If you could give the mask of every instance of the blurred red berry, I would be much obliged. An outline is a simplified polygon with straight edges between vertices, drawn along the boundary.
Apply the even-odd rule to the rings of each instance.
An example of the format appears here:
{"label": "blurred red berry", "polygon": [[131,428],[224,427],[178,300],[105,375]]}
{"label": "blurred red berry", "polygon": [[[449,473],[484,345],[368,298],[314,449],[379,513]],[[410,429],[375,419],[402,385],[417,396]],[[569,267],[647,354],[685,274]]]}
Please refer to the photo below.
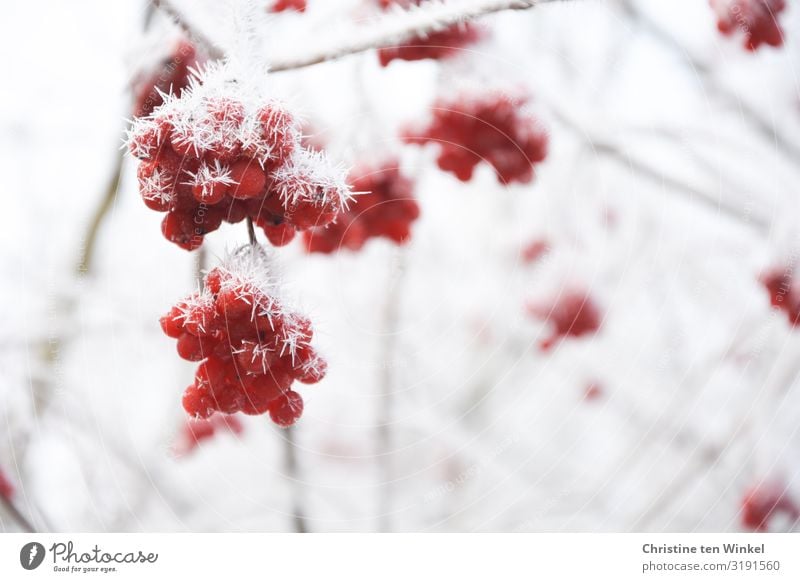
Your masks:
{"label": "blurred red berry", "polygon": [[[460,49],[478,42],[485,36],[484,29],[472,23],[466,22],[455,24],[446,28],[415,37],[395,46],[379,48],[378,55],[381,65],[385,67],[394,60],[414,61],[428,59],[440,60],[456,55]],[[405,8],[425,3],[421,0],[379,0],[379,4],[384,10],[394,6]]]}
{"label": "blurred red berry", "polygon": [[494,170],[498,181],[505,185],[512,182],[529,183],[534,177],[534,165],[544,160],[547,154],[548,136],[533,116],[524,111],[528,98],[513,98],[506,94],[490,92],[482,95],[465,95],[453,100],[440,100],[435,103],[429,125],[419,132],[407,132],[405,138],[408,143],[422,144],[433,143],[439,149],[438,164],[441,170],[453,173],[460,181],[468,181],[472,178],[475,167],[482,162],[489,163]]}
{"label": "blurred red berry", "polygon": [[540,347],[544,352],[552,347],[560,340],[566,337],[579,337],[595,333],[601,326],[601,316],[600,311],[589,295],[584,292],[575,290],[567,290],[558,296],[549,304],[544,306],[540,305],[528,304],[528,310],[529,314],[539,319],[546,321],[551,329],[551,335],[540,342]]}
{"label": "blurred red berry", "polygon": [[15,489],[10,479],[5,474],[1,468],[0,470],[0,498],[8,500],[12,498]]}
{"label": "blurred red berry", "polygon": [[800,520],[800,510],[794,500],[790,497],[786,487],[777,482],[762,482],[749,489],[745,494],[742,501],[741,514],[742,524],[745,528],[757,531],[769,531],[770,523],[777,515],[783,514],[793,522]]}
{"label": "blurred red berry", "polygon": [[304,233],[307,252],[331,253],[342,249],[359,250],[368,239],[378,237],[388,238],[398,244],[407,242],[411,234],[411,225],[419,216],[420,212],[418,204],[414,196],[414,185],[412,181],[401,174],[396,160],[389,160],[375,167],[363,166],[351,173],[350,181],[353,189],[357,194],[346,212],[340,214],[335,223],[323,228],[314,228]]}
{"label": "blurred red berry", "polygon": [[744,47],[749,51],[755,51],[763,44],[779,48],[783,43],[783,32],[777,16],[786,8],[786,0],[709,0],[717,16],[717,25],[720,32],[727,36],[739,35],[743,37]]}
{"label": "blurred red berry", "polygon": [[307,7],[307,0],[273,0],[268,6],[268,11],[275,13],[281,12],[289,10],[300,12],[304,12]]}
{"label": "blurred red berry", "polygon": [[292,425],[299,419],[302,414],[304,407],[303,399],[297,392],[289,391],[284,395],[273,401],[269,407],[270,418],[278,425],[282,427],[287,427]]}

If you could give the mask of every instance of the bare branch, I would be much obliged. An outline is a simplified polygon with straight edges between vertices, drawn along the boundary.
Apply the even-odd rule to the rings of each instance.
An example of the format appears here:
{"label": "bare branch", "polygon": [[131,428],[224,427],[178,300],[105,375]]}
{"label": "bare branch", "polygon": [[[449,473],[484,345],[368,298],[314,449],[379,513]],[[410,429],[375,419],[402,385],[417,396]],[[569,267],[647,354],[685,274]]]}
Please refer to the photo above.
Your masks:
{"label": "bare branch", "polygon": [[663,44],[679,55],[694,72],[703,86],[704,92],[715,96],[727,106],[739,113],[745,122],[749,123],[767,142],[772,144],[780,151],[795,161],[800,160],[800,146],[786,138],[779,130],[773,120],[741,98],[733,91],[726,87],[714,76],[712,67],[707,63],[689,52],[680,42],[658,23],[652,19],[631,0],[622,0],[621,7],[624,14]]}
{"label": "bare branch", "polygon": [[277,55],[269,59],[271,71],[275,72],[298,69],[370,50],[397,45],[456,24],[467,22],[487,15],[507,10],[524,10],[552,0],[475,0],[470,3],[430,3],[414,9],[388,14],[368,27],[362,26],[355,30],[348,30],[338,38],[330,40],[322,46],[297,57]]}
{"label": "bare branch", "polygon": [[95,209],[84,239],[77,270],[78,276],[84,276],[89,274],[92,264],[92,260],[100,228],[113,205],[120,187],[124,157],[123,150],[118,150],[111,176],[103,195]]}
{"label": "bare branch", "polygon": [[0,505],[4,507],[13,520],[21,527],[21,529],[27,533],[35,533],[37,531],[30,521],[25,517],[14,503],[9,499],[2,495],[0,495]]}

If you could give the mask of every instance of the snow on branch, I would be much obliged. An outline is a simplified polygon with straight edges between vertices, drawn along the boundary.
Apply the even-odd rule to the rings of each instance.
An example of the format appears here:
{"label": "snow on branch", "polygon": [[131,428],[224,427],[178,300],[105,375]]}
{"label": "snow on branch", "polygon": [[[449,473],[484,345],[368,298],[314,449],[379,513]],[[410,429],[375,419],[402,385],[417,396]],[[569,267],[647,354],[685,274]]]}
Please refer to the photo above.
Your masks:
{"label": "snow on branch", "polygon": [[506,10],[523,10],[551,0],[474,0],[467,2],[431,2],[406,10],[399,10],[388,14],[368,27],[362,25],[358,31],[350,30],[301,56],[276,56],[269,59],[271,71],[283,71],[301,68],[369,50],[397,45],[415,38],[487,15]]}
{"label": "snow on branch", "polygon": [[[506,10],[525,10],[553,0],[470,0],[458,3],[434,1],[403,10],[399,9],[387,14],[367,27],[363,25],[346,31],[301,55],[277,55],[268,57],[271,71],[276,72],[302,68],[373,49],[394,46],[461,23]],[[224,58],[224,52],[208,37],[191,24],[170,0],[152,0],[154,6],[161,10],[168,16],[193,40],[204,47],[212,59]]]}

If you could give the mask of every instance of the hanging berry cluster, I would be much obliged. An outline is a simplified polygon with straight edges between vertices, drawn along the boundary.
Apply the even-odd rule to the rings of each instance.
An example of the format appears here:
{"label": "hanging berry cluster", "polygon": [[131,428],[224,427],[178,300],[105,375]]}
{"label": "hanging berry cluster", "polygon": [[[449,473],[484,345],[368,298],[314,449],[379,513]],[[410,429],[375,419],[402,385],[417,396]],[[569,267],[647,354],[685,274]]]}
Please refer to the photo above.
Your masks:
{"label": "hanging berry cluster", "polygon": [[755,51],[763,44],[779,48],[783,43],[783,32],[778,19],[778,14],[784,10],[786,6],[785,0],[709,0],[717,15],[717,26],[721,33],[727,36],[742,35],[744,47],[749,51]]}
{"label": "hanging berry cluster", "polygon": [[307,5],[307,0],[272,0],[268,7],[268,11],[274,13],[288,11],[305,12]]}
{"label": "hanging berry cluster", "polygon": [[280,426],[291,426],[303,412],[303,400],[299,394],[291,390],[294,381],[309,384],[318,383],[324,376],[328,366],[311,345],[312,327],[307,318],[286,308],[275,296],[275,288],[269,281],[263,249],[257,246],[248,246],[241,249],[222,266],[212,270],[206,275],[204,288],[178,304],[160,320],[166,336],[177,339],[177,352],[186,360],[200,363],[193,384],[186,389],[183,399],[184,410],[192,416],[201,419],[209,418],[214,412],[229,414],[240,412],[250,415],[269,413],[273,421]]}
{"label": "hanging berry cluster", "polygon": [[794,284],[790,269],[779,268],[775,268],[765,273],[761,278],[761,282],[767,291],[769,296],[770,304],[777,309],[784,312],[791,326],[800,325],[800,289]]}
{"label": "hanging berry cluster", "polygon": [[[458,53],[460,49],[478,42],[486,35],[483,28],[468,22],[463,22],[420,36],[415,37],[397,46],[382,48],[378,50],[378,55],[381,65],[385,67],[394,60],[415,61],[429,59],[439,60],[451,57]],[[398,6],[405,9],[422,4],[426,0],[379,0],[380,7],[386,10],[394,6]]]}
{"label": "hanging berry cluster", "polygon": [[579,337],[592,334],[600,328],[602,317],[599,309],[592,299],[586,292],[578,290],[567,290],[554,299],[549,305],[541,305],[530,303],[527,308],[530,315],[547,323],[551,329],[551,335],[540,341],[540,350],[545,351],[550,349],[563,338],[570,337]]}
{"label": "hanging berry cluster", "polygon": [[398,244],[404,244],[410,237],[412,224],[419,216],[420,210],[414,195],[414,184],[410,179],[401,174],[397,160],[393,159],[384,162],[376,167],[364,166],[352,172],[350,182],[354,191],[358,193],[347,212],[340,214],[336,222],[325,228],[314,228],[304,233],[304,239],[308,252],[317,253],[332,253],[340,249],[360,250],[368,239],[378,237],[388,238]]}
{"label": "hanging berry cluster", "polygon": [[800,517],[800,508],[789,495],[787,488],[781,483],[770,481],[760,483],[749,489],[745,494],[742,501],[741,516],[743,526],[748,529],[762,532],[770,530],[770,522],[779,515],[784,515],[792,522],[796,522]]}
{"label": "hanging berry cluster", "polygon": [[164,96],[169,93],[180,95],[183,89],[189,86],[191,76],[190,71],[197,68],[205,59],[202,55],[198,55],[196,47],[186,39],[180,39],[166,58],[161,61],[154,69],[140,75],[134,82],[134,117],[141,117],[149,115],[158,107],[163,104]]}
{"label": "hanging berry cluster", "polygon": [[346,208],[350,195],[345,172],[329,162],[323,153],[304,149],[300,143],[300,126],[294,114],[282,102],[257,95],[244,96],[240,83],[222,66],[209,67],[178,96],[165,96],[164,103],[147,116],[135,120],[129,132],[128,145],[132,154],[141,160],[138,172],[140,192],[148,208],[166,213],[162,223],[162,233],[168,240],[189,251],[201,246],[205,235],[219,228],[222,222],[237,223],[249,217],[261,227],[274,245],[288,244],[296,231],[329,224]]}
{"label": "hanging berry cluster", "polygon": [[440,99],[433,106],[431,123],[424,130],[406,133],[405,141],[416,144],[435,143],[439,149],[437,163],[441,170],[450,172],[463,182],[471,180],[476,166],[484,160],[493,167],[498,181],[503,185],[513,182],[528,183],[534,178],[534,165],[544,160],[547,154],[548,136],[535,117],[524,110],[529,99],[522,97],[515,97],[502,93],[491,92],[487,94],[467,94],[454,99]]}

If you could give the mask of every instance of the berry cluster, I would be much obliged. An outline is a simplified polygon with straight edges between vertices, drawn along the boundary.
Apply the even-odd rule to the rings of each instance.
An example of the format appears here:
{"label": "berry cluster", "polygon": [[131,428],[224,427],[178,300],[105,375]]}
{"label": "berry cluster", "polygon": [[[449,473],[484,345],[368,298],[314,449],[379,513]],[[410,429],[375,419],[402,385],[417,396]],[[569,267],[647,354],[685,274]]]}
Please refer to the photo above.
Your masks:
{"label": "berry cluster", "polygon": [[307,5],[307,0],[274,0],[268,7],[268,11],[271,12],[276,13],[290,10],[298,12],[305,12]]}
{"label": "berry cluster", "polygon": [[186,421],[182,428],[174,451],[181,456],[190,453],[202,442],[212,438],[219,430],[225,430],[233,434],[241,434],[243,430],[243,426],[240,420],[235,416],[231,415],[213,414],[210,418],[206,419],[191,418]]}
{"label": "berry cluster", "polygon": [[775,268],[762,275],[761,281],[768,293],[771,305],[777,309],[785,313],[789,322],[793,326],[800,325],[800,290],[794,285],[790,269],[779,268]]}
{"label": "berry cluster", "polygon": [[530,315],[548,323],[552,331],[551,336],[542,340],[539,345],[542,352],[550,349],[561,339],[567,337],[579,337],[596,332],[600,327],[602,317],[599,309],[586,292],[574,290],[568,290],[558,296],[550,305],[544,306],[530,303],[527,308]]}
{"label": "berry cluster", "polygon": [[[474,44],[481,40],[485,34],[483,29],[469,22],[455,24],[440,30],[412,38],[401,45],[379,49],[378,54],[381,65],[385,67],[394,60],[415,61],[429,59],[439,60],[453,56],[458,53],[461,48]],[[393,6],[398,6],[406,9],[423,3],[423,0],[379,0],[380,7],[385,10]]]}
{"label": "berry cluster", "polygon": [[374,167],[363,167],[351,173],[351,184],[354,191],[358,193],[347,212],[340,214],[336,222],[325,228],[315,228],[304,233],[304,238],[308,252],[332,253],[342,248],[353,250],[360,250],[368,239],[376,237],[385,237],[401,245],[409,239],[411,232],[411,225],[419,216],[419,207],[414,197],[414,183],[400,173],[397,160],[391,160]]}
{"label": "berry cluster", "polygon": [[492,165],[499,183],[506,184],[513,182],[528,183],[534,178],[534,164],[543,161],[547,154],[548,136],[533,116],[524,110],[527,98],[515,98],[505,94],[491,92],[480,95],[465,95],[452,100],[438,100],[433,107],[433,118],[428,127],[419,132],[407,133],[404,139],[409,143],[422,144],[433,142],[439,146],[438,164],[441,170],[453,173],[459,180],[466,182],[471,179],[475,168],[482,160]]}
{"label": "berry cluster", "polygon": [[717,26],[721,33],[727,36],[732,36],[740,32],[744,39],[744,47],[749,51],[754,51],[764,44],[775,47],[783,45],[783,32],[778,19],[778,14],[784,10],[786,6],[785,0],[710,0],[711,4],[717,15]]}
{"label": "berry cluster", "polygon": [[138,170],[139,188],[145,203],[151,209],[166,213],[162,223],[162,233],[168,240],[189,251],[201,246],[205,235],[219,228],[223,220],[234,224],[249,217],[261,227],[272,244],[277,246],[289,243],[296,231],[329,224],[347,205],[350,195],[345,172],[330,163],[322,152],[310,151],[301,146],[299,125],[294,115],[282,103],[257,94],[249,95],[224,65],[207,68],[180,96],[167,96],[164,103],[149,115],[135,120],[129,132],[128,146],[132,154],[142,161]]}
{"label": "berry cluster", "polygon": [[792,522],[796,522],[800,517],[800,508],[789,495],[786,487],[776,482],[762,482],[747,491],[742,501],[741,514],[742,523],[745,528],[757,531],[768,531],[772,519],[778,515],[782,514],[789,518]]}
{"label": "berry cluster", "polygon": [[14,487],[12,483],[0,468],[0,498],[10,500],[14,493]]}
{"label": "berry cluster", "polygon": [[248,246],[235,253],[223,266],[213,269],[206,275],[204,289],[179,303],[160,320],[165,335],[177,339],[177,351],[183,359],[200,363],[193,383],[184,392],[183,407],[192,417],[203,419],[208,418],[216,411],[226,414],[241,412],[252,416],[269,412],[273,421],[280,426],[289,426],[299,418],[303,410],[303,399],[290,388],[295,380],[308,384],[319,382],[325,375],[327,364],[310,345],[313,331],[308,319],[288,309],[275,297],[274,288],[267,275],[266,260],[262,247]]}
{"label": "berry cluster", "polygon": [[172,93],[180,95],[182,90],[190,85],[190,69],[198,67],[204,60],[197,52],[196,47],[186,39],[180,39],[167,57],[160,61],[155,69],[139,76],[134,82],[134,116],[139,117],[150,115],[156,108],[163,104],[164,95]]}

